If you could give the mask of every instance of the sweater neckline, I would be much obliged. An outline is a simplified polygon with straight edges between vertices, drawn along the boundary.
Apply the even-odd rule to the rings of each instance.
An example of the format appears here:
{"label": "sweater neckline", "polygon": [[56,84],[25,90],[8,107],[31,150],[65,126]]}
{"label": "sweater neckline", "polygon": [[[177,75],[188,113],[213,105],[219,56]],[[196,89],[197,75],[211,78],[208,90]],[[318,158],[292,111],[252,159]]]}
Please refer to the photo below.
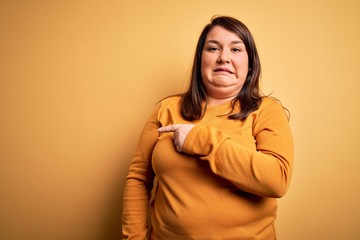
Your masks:
{"label": "sweater neckline", "polygon": [[[232,106],[232,101],[230,101],[217,105],[207,105],[206,107],[206,111],[210,113],[215,113],[220,114],[218,113],[225,114],[229,114],[231,110]],[[203,107],[205,107],[205,103],[204,102]]]}
{"label": "sweater neckline", "polygon": [[[231,105],[232,101],[230,100],[227,102],[216,105],[209,105],[208,103],[207,108],[211,109],[210,108],[214,109],[223,108],[231,107]],[[203,104],[205,105],[205,101]]]}

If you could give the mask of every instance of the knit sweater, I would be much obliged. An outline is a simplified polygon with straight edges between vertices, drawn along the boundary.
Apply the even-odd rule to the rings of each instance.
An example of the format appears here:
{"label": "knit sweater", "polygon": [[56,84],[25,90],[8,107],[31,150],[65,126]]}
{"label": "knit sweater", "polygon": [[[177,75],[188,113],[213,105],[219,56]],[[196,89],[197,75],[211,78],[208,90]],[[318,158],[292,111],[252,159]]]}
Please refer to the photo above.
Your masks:
{"label": "knit sweater", "polygon": [[[123,231],[124,239],[134,239],[145,240],[150,231],[150,239],[163,240],[191,239],[202,240],[224,240],[228,239],[245,240],[267,240],[276,239],[274,226],[277,207],[276,199],[284,195],[288,188],[292,173],[293,151],[293,141],[287,118],[282,106],[272,98],[264,97],[258,110],[251,113],[245,121],[234,120],[227,117],[232,108],[230,102],[217,106],[207,106],[204,117],[200,120],[190,122],[183,119],[179,112],[180,97],[170,97],[158,103],[143,129],[137,149],[132,161],[127,178],[124,195],[123,222]],[[157,133],[159,127],[179,123],[188,123],[195,124],[185,140],[182,152],[177,152],[172,139],[172,133]],[[147,227],[147,213],[150,213],[151,231]]]}

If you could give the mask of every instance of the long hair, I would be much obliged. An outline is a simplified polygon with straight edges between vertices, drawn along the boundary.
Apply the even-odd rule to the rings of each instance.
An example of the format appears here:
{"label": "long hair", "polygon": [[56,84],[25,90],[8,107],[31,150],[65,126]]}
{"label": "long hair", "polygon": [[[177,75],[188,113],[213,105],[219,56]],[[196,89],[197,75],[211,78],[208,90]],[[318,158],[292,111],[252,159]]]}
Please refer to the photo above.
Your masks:
{"label": "long hair", "polygon": [[210,23],[205,26],[201,33],[197,44],[191,72],[189,88],[182,96],[180,107],[181,114],[184,119],[191,121],[201,119],[206,111],[206,103],[204,110],[202,107],[202,103],[206,98],[206,93],[201,74],[202,53],[207,35],[215,26],[220,26],[229,31],[235,34],[244,42],[246,50],[248,54],[248,59],[249,71],[242,88],[232,102],[232,113],[238,103],[240,107],[240,112],[227,116],[232,119],[239,119],[243,121],[248,117],[250,113],[258,109],[260,105],[262,98],[259,88],[259,81],[261,73],[261,66],[260,61],[254,40],[250,31],[244,24],[235,18],[225,16],[213,17]]}

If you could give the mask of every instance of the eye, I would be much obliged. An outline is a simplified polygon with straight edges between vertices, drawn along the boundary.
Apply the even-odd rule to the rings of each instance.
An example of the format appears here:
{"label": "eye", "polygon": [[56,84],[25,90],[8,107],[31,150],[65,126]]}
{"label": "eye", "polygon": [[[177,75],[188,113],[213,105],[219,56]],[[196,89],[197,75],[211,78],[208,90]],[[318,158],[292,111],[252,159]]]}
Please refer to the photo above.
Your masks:
{"label": "eye", "polygon": [[208,47],[207,50],[211,52],[215,52],[216,51],[220,49],[216,47]]}
{"label": "eye", "polygon": [[237,52],[239,52],[243,50],[240,48],[233,48],[232,51]]}

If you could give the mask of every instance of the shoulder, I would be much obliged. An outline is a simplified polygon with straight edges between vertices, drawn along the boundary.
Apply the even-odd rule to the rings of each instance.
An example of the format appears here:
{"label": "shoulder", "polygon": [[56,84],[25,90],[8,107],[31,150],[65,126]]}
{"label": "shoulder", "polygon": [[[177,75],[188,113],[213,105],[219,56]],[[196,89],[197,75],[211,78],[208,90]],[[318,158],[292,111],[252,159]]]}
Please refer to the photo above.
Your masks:
{"label": "shoulder", "polygon": [[256,121],[260,121],[262,119],[272,119],[283,118],[288,120],[288,116],[287,111],[278,99],[273,97],[263,97],[260,105],[258,111],[257,109],[254,113]]}
{"label": "shoulder", "polygon": [[270,106],[274,106],[274,105],[276,106],[281,105],[279,100],[273,97],[266,96],[268,97],[263,97],[260,105],[260,108],[262,108]]}
{"label": "shoulder", "polygon": [[289,121],[287,112],[286,110],[278,99],[271,97],[264,97],[258,110],[254,112],[253,119],[254,119],[253,126],[253,130],[255,135],[264,129],[273,129],[271,130],[278,129],[288,128]]}
{"label": "shoulder", "polygon": [[175,95],[169,96],[164,98],[159,101],[160,102],[163,104],[179,104],[180,101],[182,96],[181,94],[177,94],[179,95]]}
{"label": "shoulder", "polygon": [[181,99],[181,95],[171,95],[173,96],[166,97],[160,100],[157,104],[158,106],[159,104],[159,109],[166,109],[179,108],[180,103]]}
{"label": "shoulder", "polygon": [[173,118],[173,116],[179,116],[180,114],[179,110],[180,108],[181,95],[174,95],[162,99],[156,103],[154,112],[153,112],[158,120],[164,119]]}
{"label": "shoulder", "polygon": [[275,110],[273,111],[279,110],[284,111],[284,108],[280,101],[276,98],[272,97],[263,97],[260,105],[258,111],[261,112],[264,110]]}

